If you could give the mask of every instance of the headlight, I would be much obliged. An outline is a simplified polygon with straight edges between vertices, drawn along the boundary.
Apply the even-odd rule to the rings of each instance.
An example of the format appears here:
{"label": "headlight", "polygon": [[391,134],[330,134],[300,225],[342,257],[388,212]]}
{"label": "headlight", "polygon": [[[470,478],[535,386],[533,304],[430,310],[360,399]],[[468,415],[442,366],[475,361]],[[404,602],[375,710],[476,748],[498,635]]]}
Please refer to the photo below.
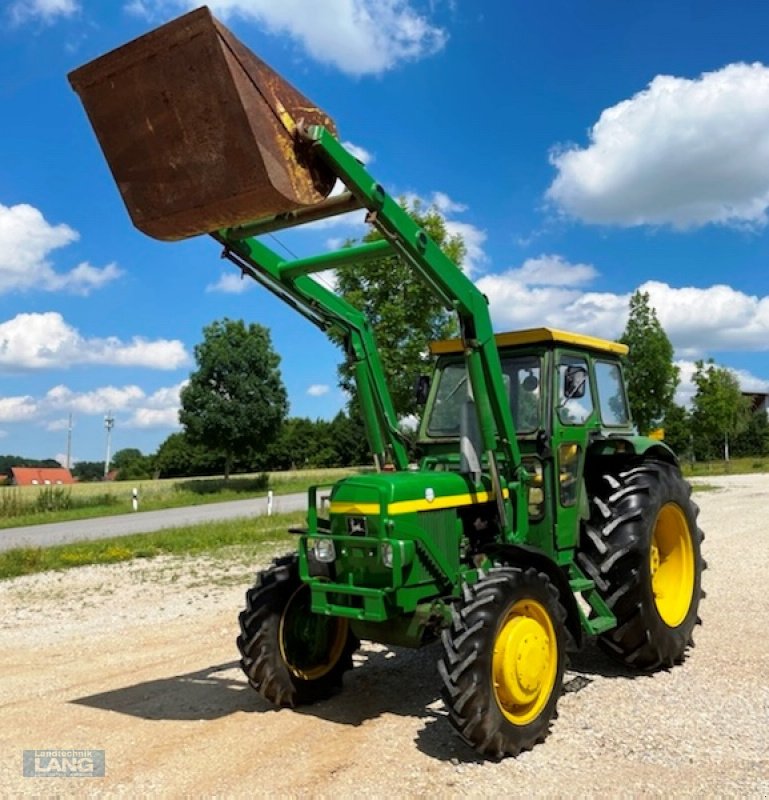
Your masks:
{"label": "headlight", "polygon": [[326,563],[334,562],[336,558],[335,546],[333,540],[329,539],[319,539],[314,542],[313,550],[315,557],[319,562]]}
{"label": "headlight", "polygon": [[382,561],[385,567],[389,568],[393,568],[393,547],[392,543],[386,542],[382,544],[381,556],[382,554]]}

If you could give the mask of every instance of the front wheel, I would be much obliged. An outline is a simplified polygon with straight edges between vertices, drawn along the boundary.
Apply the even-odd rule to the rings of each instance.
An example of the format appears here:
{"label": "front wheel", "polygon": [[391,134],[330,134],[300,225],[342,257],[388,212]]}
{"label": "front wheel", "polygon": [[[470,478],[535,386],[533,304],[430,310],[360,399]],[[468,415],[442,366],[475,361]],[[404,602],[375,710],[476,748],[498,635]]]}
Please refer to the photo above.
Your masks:
{"label": "front wheel", "polygon": [[241,654],[241,666],[251,686],[275,706],[295,706],[323,699],[341,685],[343,673],[352,667],[352,653],[360,646],[346,619],[315,614],[311,609],[310,588],[299,579],[297,555],[293,554],[276,559],[270,568],[258,574],[256,584],[246,593],[246,607],[239,617],[241,632],[236,641]]}
{"label": "front wheel", "polygon": [[561,691],[565,661],[565,611],[559,601],[557,590],[546,575],[531,568],[525,570],[512,567],[493,569],[474,586],[464,586],[463,597],[454,609],[452,625],[442,632],[444,654],[437,666],[444,684],[442,693],[452,724],[463,739],[479,753],[496,758],[518,754],[544,739],[556,714],[556,704]]}

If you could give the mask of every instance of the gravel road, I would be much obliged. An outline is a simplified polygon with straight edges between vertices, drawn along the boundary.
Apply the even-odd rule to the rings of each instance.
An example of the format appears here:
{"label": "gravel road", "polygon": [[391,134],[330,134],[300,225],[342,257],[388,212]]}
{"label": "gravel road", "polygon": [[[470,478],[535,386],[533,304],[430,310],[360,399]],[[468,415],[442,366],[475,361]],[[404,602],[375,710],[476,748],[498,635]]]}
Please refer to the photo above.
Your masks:
{"label": "gravel road", "polygon": [[[573,658],[557,718],[548,741],[516,759],[482,763],[452,734],[439,699],[435,647],[416,652],[368,645],[362,649],[340,695],[302,711],[272,710],[246,686],[237,666],[234,642],[237,615],[251,570],[241,556],[212,559],[170,558],[31,576],[0,583],[0,708],[0,784],[3,795],[216,796],[493,795],[540,796],[767,796],[769,792],[769,598],[769,543],[764,522],[769,475],[708,479],[720,489],[698,494],[708,568],[695,649],[683,666],[648,677],[620,670],[593,647]],[[76,780],[21,777],[23,749],[105,749],[107,777]]]}
{"label": "gravel road", "polygon": [[[198,524],[210,521],[265,515],[267,507],[267,497],[249,499],[134,513],[73,521],[0,529],[0,552],[18,547],[44,547],[78,541],[94,540],[137,533],[151,532],[162,529]],[[272,512],[276,514],[305,509],[307,502],[307,494],[304,492],[286,495],[274,495]]]}

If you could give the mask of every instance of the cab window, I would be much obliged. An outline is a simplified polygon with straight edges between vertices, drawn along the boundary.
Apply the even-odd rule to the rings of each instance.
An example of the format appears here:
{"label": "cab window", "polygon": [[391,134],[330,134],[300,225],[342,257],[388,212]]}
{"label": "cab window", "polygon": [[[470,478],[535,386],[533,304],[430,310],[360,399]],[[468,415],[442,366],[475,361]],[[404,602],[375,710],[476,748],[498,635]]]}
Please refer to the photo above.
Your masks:
{"label": "cab window", "polygon": [[[517,434],[534,433],[540,427],[541,411],[541,368],[540,357],[532,356],[503,357],[501,360],[504,384]],[[427,435],[431,437],[455,437],[459,435],[461,408],[468,398],[469,388],[465,364],[460,361],[446,364],[437,375],[437,385],[426,429]]]}
{"label": "cab window", "polygon": [[628,406],[623,383],[621,370],[618,364],[609,362],[597,361],[595,365],[595,372],[601,419],[604,425],[611,426],[618,426],[627,425],[629,421]]}
{"label": "cab window", "polygon": [[584,424],[593,412],[593,402],[586,359],[576,356],[562,355],[558,367],[558,413],[560,421],[567,425],[577,425]]}

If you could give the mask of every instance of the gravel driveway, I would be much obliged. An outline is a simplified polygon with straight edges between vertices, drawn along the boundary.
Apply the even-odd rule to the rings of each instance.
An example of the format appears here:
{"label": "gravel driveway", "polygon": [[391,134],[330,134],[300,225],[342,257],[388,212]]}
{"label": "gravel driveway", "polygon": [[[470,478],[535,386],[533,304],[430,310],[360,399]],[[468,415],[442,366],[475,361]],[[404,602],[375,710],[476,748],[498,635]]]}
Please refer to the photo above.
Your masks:
{"label": "gravel driveway", "polygon": [[[31,794],[136,796],[371,795],[661,796],[768,795],[769,789],[769,540],[765,525],[769,475],[708,479],[720,489],[698,494],[708,567],[704,582],[709,597],[700,606],[704,625],[695,632],[696,646],[683,666],[651,676],[637,676],[620,669],[592,647],[573,659],[553,730],[546,742],[514,760],[481,763],[452,733],[439,700],[435,647],[416,652],[366,645],[339,696],[301,711],[271,710],[246,685],[236,664],[235,621],[252,571],[241,555],[213,559],[167,558],[20,578],[0,584],[0,708],[0,785],[4,796]],[[75,780],[21,777],[23,749],[105,749],[107,777]]]}

